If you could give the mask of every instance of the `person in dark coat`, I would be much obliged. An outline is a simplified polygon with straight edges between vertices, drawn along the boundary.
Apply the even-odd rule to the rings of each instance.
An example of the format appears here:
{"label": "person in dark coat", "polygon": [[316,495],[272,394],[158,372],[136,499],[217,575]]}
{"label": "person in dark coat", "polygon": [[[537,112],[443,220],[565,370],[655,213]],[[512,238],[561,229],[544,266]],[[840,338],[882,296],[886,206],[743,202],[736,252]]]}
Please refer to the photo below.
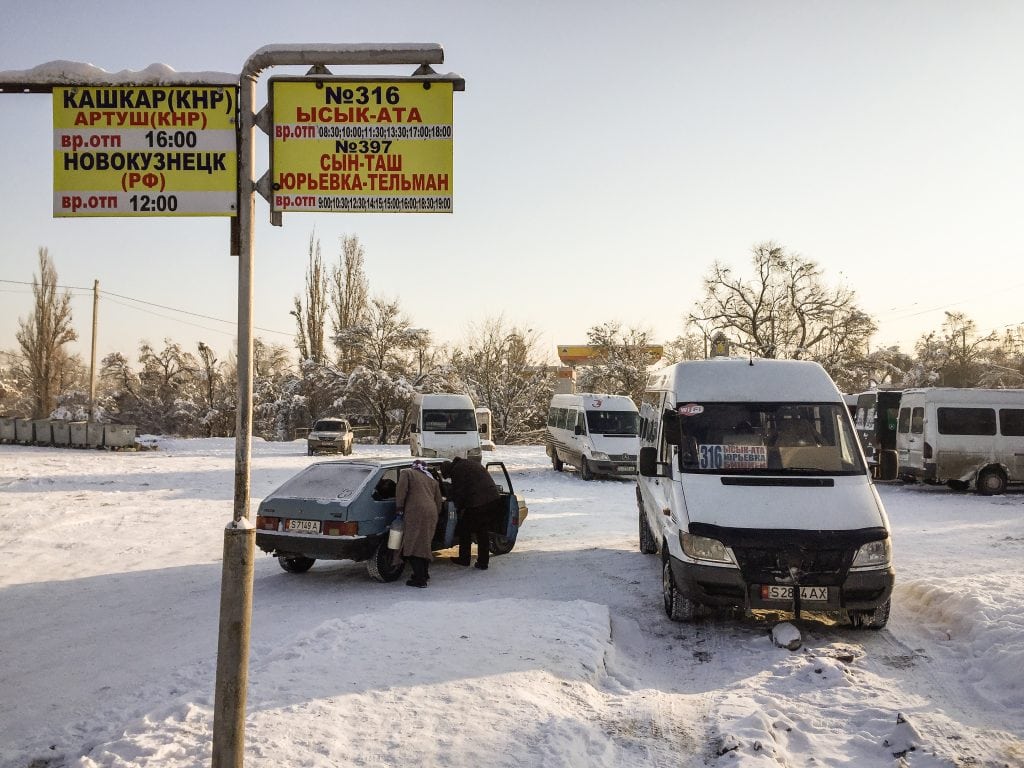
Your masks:
{"label": "person in dark coat", "polygon": [[452,481],[449,496],[460,513],[456,531],[459,543],[459,556],[451,559],[454,563],[464,566],[470,566],[472,540],[475,536],[477,543],[477,569],[486,570],[489,564],[489,545],[490,531],[500,512],[501,499],[499,490],[488,472],[481,463],[456,457],[453,461],[443,463],[441,467],[442,475]]}
{"label": "person in dark coat", "polygon": [[410,563],[413,576],[405,583],[409,586],[425,588],[429,579],[429,563],[432,558],[431,544],[437,524],[442,501],[439,484],[422,461],[416,460],[410,469],[404,469],[400,472],[395,496],[397,513],[403,516],[403,534],[400,549],[395,553]]}

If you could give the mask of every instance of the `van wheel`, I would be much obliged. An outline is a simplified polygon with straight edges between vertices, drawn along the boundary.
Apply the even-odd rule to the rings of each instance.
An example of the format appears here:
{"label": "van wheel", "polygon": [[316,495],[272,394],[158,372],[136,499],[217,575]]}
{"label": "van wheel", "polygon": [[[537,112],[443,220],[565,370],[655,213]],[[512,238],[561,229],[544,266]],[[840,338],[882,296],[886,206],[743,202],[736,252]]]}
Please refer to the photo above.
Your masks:
{"label": "van wheel", "polygon": [[646,516],[641,500],[638,493],[638,501],[639,513],[638,517],[639,535],[639,551],[645,554],[651,554],[656,553],[658,548],[657,541],[651,531]]}
{"label": "van wheel", "polygon": [[387,548],[387,535],[382,539],[371,558],[367,562],[367,569],[371,578],[382,583],[392,582],[398,579],[404,570],[405,565],[404,561],[400,560],[398,566],[393,563],[394,551]]}
{"label": "van wheel", "polygon": [[1006,477],[999,469],[991,468],[987,468],[978,475],[976,482],[976,492],[981,495],[999,495],[1004,493],[1006,489],[1007,483]]}
{"label": "van wheel", "polygon": [[585,481],[589,481],[593,479],[594,475],[587,460],[585,456],[582,459],[581,467],[580,471],[582,479]]}
{"label": "van wheel", "polygon": [[279,564],[284,571],[291,573],[303,573],[308,571],[315,563],[315,559],[301,556],[285,556],[283,555],[278,557]]}
{"label": "van wheel", "polygon": [[849,613],[851,622],[854,628],[863,629],[879,630],[885,627],[889,619],[891,607],[891,599],[879,605],[872,612],[853,612]]}
{"label": "van wheel", "polygon": [[667,616],[674,622],[686,622],[691,621],[698,617],[700,613],[699,606],[693,601],[685,597],[679,592],[674,580],[667,545],[664,549],[665,555],[663,559],[663,591],[664,605]]}
{"label": "van wheel", "polygon": [[553,453],[551,458],[554,471],[561,472],[564,466],[562,461],[558,458],[557,453]]}

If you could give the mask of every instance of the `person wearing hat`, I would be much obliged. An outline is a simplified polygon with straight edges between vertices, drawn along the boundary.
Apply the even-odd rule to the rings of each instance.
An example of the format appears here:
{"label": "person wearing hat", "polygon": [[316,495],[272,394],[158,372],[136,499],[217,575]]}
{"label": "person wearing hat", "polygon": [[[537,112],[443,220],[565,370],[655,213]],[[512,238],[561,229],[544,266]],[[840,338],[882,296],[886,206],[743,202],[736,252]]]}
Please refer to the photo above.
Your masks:
{"label": "person wearing hat", "polygon": [[412,569],[412,577],[406,582],[407,586],[425,588],[429,579],[429,563],[432,558],[431,544],[441,508],[442,499],[439,484],[422,460],[415,460],[411,468],[402,470],[399,475],[395,497],[396,512],[404,518],[402,542],[395,555],[409,562]]}
{"label": "person wearing hat", "polygon": [[475,536],[477,543],[477,560],[475,568],[486,571],[489,564],[489,548],[490,530],[498,516],[501,499],[499,490],[488,472],[481,463],[457,457],[450,462],[444,462],[441,466],[442,476],[452,481],[449,496],[460,513],[456,529],[459,545],[459,556],[451,559],[453,563],[463,566],[470,566],[472,541]]}

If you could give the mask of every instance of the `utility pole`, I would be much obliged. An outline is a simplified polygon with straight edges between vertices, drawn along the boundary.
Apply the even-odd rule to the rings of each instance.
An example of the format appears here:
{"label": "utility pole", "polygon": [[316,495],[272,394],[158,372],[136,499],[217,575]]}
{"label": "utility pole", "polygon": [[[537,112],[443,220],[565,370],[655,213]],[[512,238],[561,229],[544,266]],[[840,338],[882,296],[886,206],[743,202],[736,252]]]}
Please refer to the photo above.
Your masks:
{"label": "utility pole", "polygon": [[95,419],[96,409],[95,403],[96,395],[96,363],[97,341],[98,319],[98,302],[99,298],[98,285],[98,279],[94,280],[91,347],[90,380],[89,401],[88,420],[92,421]]}

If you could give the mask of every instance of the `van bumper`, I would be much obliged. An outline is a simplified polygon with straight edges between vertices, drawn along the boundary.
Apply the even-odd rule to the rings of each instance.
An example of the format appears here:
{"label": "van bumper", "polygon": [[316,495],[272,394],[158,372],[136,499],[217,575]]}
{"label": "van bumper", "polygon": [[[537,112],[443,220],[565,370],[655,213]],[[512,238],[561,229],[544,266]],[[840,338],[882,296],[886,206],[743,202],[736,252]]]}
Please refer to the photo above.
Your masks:
{"label": "van bumper", "polygon": [[637,465],[635,461],[602,461],[590,459],[589,461],[592,471],[596,474],[615,476],[635,476],[637,472]]}
{"label": "van bumper", "polygon": [[[677,588],[687,598],[706,606],[742,608],[746,610],[792,610],[793,604],[789,602],[761,600],[760,584],[747,584],[738,568],[706,566],[685,562],[670,556],[670,561]],[[850,571],[842,585],[828,585],[829,599],[827,603],[804,603],[803,609],[825,611],[855,610],[860,611],[871,610],[890,599],[895,579],[894,570],[891,566],[885,570]]]}

